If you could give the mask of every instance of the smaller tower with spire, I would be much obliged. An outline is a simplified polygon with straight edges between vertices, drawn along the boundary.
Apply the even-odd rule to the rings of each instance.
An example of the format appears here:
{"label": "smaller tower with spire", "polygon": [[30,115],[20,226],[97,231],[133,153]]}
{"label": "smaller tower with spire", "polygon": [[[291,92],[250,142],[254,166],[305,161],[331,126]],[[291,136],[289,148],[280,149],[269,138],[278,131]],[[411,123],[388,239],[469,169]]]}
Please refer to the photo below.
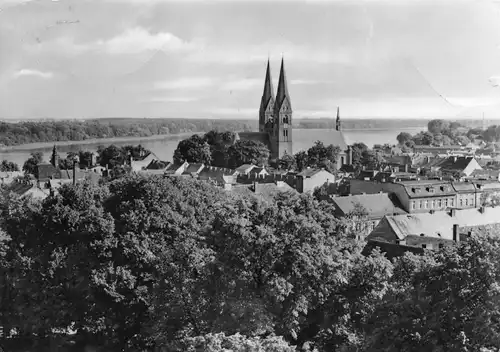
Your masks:
{"label": "smaller tower with spire", "polygon": [[56,145],[54,145],[53,148],[50,160],[50,163],[56,168],[58,168],[59,164],[59,154],[58,156]]}
{"label": "smaller tower with spire", "polygon": [[336,129],[337,131],[341,131],[341,123],[340,118],[339,107],[337,107],[337,111],[336,124]]}

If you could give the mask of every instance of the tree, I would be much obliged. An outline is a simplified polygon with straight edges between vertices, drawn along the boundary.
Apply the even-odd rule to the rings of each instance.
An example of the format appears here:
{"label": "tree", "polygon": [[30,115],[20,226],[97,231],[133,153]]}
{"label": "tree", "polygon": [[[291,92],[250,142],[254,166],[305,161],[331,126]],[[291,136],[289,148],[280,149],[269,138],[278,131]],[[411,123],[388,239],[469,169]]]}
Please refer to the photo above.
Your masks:
{"label": "tree", "polygon": [[338,157],[340,153],[340,147],[331,145],[326,146],[320,141],[316,141],[312,147],[308,149],[307,153],[308,157],[308,166],[316,168],[324,168],[331,172],[335,169],[334,165],[336,165],[338,161]]}
{"label": "tree", "polygon": [[395,271],[388,294],[368,322],[367,343],[365,350],[408,351],[432,350],[437,351],[479,351],[483,348],[498,348],[500,341],[499,309],[500,293],[498,286],[500,270],[498,249],[500,244],[498,238],[487,236],[478,236],[470,239],[462,245],[449,247],[420,258],[411,255],[401,259],[396,263]]}
{"label": "tree", "polygon": [[43,153],[41,152],[33,152],[32,154],[31,152],[31,157],[27,159],[23,165],[23,171],[27,174],[35,174],[37,165],[43,161]]}
{"label": "tree", "polygon": [[398,142],[400,145],[404,145],[407,142],[411,140],[412,140],[412,136],[410,133],[404,132],[400,132],[397,137]]}
{"label": "tree", "polygon": [[269,159],[270,153],[268,147],[261,142],[252,140],[238,140],[232,145],[228,149],[228,162],[230,167],[235,168],[240,166],[244,164],[255,164],[261,166],[266,165]]}
{"label": "tree", "polygon": [[20,170],[18,165],[16,163],[9,161],[5,160],[1,160],[3,161],[0,164],[0,171],[5,172],[11,172],[18,171]]}
{"label": "tree", "polygon": [[383,160],[383,159],[379,153],[369,150],[368,150],[362,153],[362,155],[361,164],[367,168],[368,169],[373,170],[377,170],[382,166]]}
{"label": "tree", "polygon": [[448,121],[440,119],[435,119],[428,122],[428,131],[432,134],[442,133],[444,131],[449,129],[450,128],[450,124]]}
{"label": "tree", "polygon": [[416,145],[431,145],[434,141],[434,137],[432,133],[428,132],[421,132],[413,136],[413,140]]}
{"label": "tree", "polygon": [[125,155],[122,149],[114,145],[111,145],[107,147],[99,146],[97,150],[98,156],[98,162],[100,165],[105,167],[108,166],[113,169],[115,166],[122,165],[126,162],[127,155]]}
{"label": "tree", "polygon": [[460,145],[465,146],[469,144],[471,142],[469,138],[466,138],[468,137],[464,135],[460,135],[455,138],[455,143],[459,144]]}
{"label": "tree", "polygon": [[352,164],[357,171],[361,168],[363,159],[363,153],[367,152],[369,148],[363,143],[355,143],[351,146],[352,152]]}
{"label": "tree", "polygon": [[281,158],[276,161],[276,164],[278,169],[289,170],[293,170],[297,169],[297,164],[294,156],[286,154]]}
{"label": "tree", "polygon": [[202,163],[210,165],[212,160],[210,146],[203,138],[198,135],[194,135],[189,138],[181,141],[180,141],[177,148],[174,152],[173,158],[175,163],[181,164],[185,162],[194,163]]}
{"label": "tree", "polygon": [[294,157],[297,167],[297,171],[299,171],[299,172],[306,168],[308,164],[308,156],[306,151],[300,151],[294,155]]}

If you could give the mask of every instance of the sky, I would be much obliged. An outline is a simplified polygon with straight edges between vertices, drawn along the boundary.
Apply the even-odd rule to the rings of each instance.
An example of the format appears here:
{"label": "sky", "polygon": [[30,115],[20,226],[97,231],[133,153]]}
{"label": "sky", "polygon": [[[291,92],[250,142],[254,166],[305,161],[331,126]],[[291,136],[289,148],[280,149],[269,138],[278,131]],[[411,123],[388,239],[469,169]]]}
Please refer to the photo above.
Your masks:
{"label": "sky", "polygon": [[500,118],[500,2],[493,0],[334,0],[285,1],[151,0],[0,0],[0,119],[132,117],[221,118],[257,118],[264,83],[265,69],[269,57],[276,90],[281,57],[284,57],[290,94],[295,118],[334,116],[338,105],[342,116],[349,118],[475,117]]}

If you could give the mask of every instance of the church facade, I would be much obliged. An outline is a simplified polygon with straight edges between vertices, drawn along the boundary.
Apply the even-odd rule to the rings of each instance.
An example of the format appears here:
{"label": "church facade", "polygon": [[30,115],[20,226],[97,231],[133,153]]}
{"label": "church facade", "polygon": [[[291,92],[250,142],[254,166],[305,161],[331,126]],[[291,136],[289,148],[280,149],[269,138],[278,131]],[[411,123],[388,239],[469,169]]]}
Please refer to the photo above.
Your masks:
{"label": "church facade", "polygon": [[[267,65],[263,93],[260,104],[259,113],[259,132],[240,132],[236,134],[236,139],[243,139],[259,141],[268,146],[272,159],[282,158],[286,155],[292,156],[294,152],[293,145],[293,130],[292,126],[293,118],[293,111],[289,93],[283,58],[282,58],[276,95],[274,93],[269,59]],[[322,142],[326,145],[332,144],[341,148],[337,164],[339,168],[343,165],[352,163],[352,153],[341,130],[341,124],[340,119],[339,110],[337,107],[337,113],[336,126],[335,130],[326,130],[322,134]],[[311,145],[316,141],[311,141]]]}

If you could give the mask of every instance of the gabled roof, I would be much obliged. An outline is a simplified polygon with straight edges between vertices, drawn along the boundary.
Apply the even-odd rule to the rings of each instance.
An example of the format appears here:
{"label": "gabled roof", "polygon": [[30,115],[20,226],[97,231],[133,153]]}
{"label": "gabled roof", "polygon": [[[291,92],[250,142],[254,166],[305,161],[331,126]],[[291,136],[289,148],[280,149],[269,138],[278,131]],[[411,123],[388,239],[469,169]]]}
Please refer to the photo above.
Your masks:
{"label": "gabled roof", "polygon": [[233,186],[232,191],[238,194],[245,195],[250,195],[257,196],[266,200],[270,200],[273,199],[274,195],[279,192],[297,192],[294,188],[290,187],[286,182],[278,182],[272,183],[257,183],[250,185],[241,185]]}
{"label": "gabled roof", "polygon": [[358,204],[362,206],[368,213],[368,217],[372,219],[380,219],[387,215],[406,214],[406,212],[396,204],[393,201],[388,193],[379,193],[375,194],[370,194],[346,196],[331,198],[332,203],[341,210],[344,215],[347,215],[355,210],[355,206]]}
{"label": "gabled roof", "polygon": [[450,156],[442,161],[439,165],[440,168],[446,170],[451,170],[462,171],[472,162],[474,158],[470,157],[461,157],[463,156],[458,157]]}
{"label": "gabled roof", "polygon": [[386,221],[399,239],[403,239],[410,235],[433,237],[449,240],[453,240],[453,225],[457,225],[460,227],[475,227],[496,224],[500,223],[500,207],[486,207],[481,209],[474,208],[468,209],[456,209],[454,217],[447,211],[440,211],[433,213],[420,213],[403,215],[389,216],[384,217],[382,221]]}
{"label": "gabled roof", "polygon": [[197,174],[201,171],[202,171],[205,166],[201,163],[190,163],[186,168],[183,173],[186,174],[196,173]]}
{"label": "gabled roof", "polygon": [[256,167],[256,165],[250,164],[244,164],[240,166],[234,170],[239,173],[247,173],[251,171],[252,169]]}
{"label": "gabled roof", "polygon": [[423,180],[419,181],[401,181],[397,183],[402,185],[410,198],[418,198],[438,196],[455,195],[456,193],[452,186],[450,182],[446,181],[434,180]]}
{"label": "gabled roof", "polygon": [[452,185],[454,189],[458,192],[474,192],[476,188],[475,187],[473,184],[474,183],[466,182],[452,182]]}
{"label": "gabled roof", "polygon": [[[312,177],[317,174],[321,172],[325,172],[329,173],[329,172],[323,169],[315,168],[306,168],[301,172],[297,174],[297,176],[302,177],[309,178],[307,177]],[[330,173],[332,176],[333,178],[334,176],[334,175]]]}

